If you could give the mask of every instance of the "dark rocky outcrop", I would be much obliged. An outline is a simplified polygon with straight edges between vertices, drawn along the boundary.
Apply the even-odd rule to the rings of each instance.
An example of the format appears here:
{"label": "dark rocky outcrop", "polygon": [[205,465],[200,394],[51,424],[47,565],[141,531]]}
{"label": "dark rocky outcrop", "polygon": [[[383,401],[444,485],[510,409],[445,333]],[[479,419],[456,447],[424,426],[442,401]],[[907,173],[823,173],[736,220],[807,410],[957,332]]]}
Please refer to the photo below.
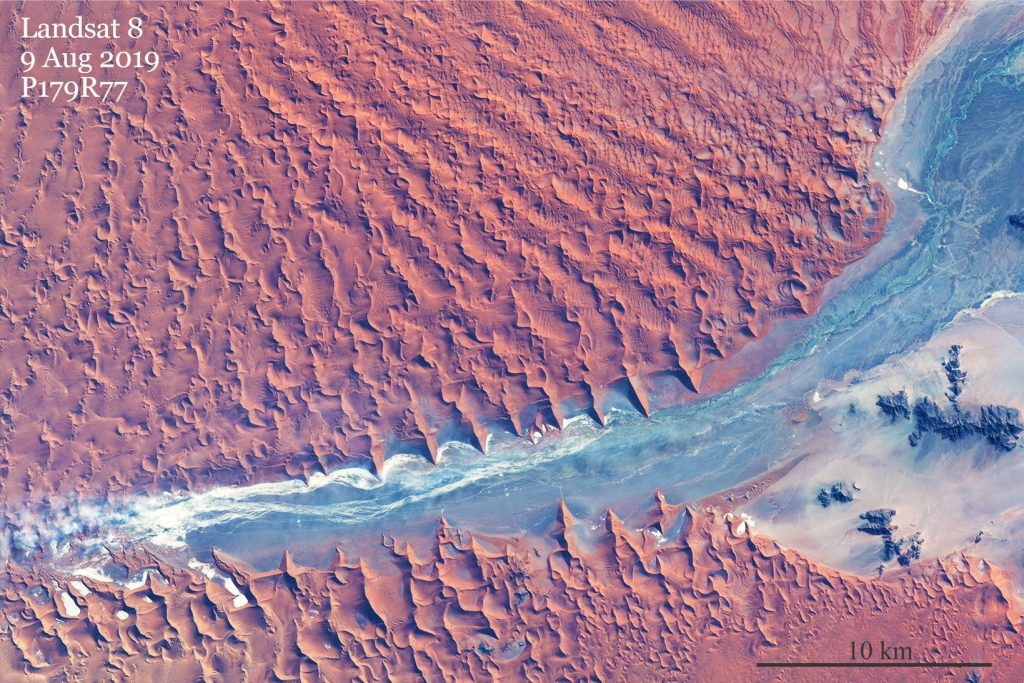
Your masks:
{"label": "dark rocky outcrop", "polygon": [[921,551],[921,547],[924,542],[923,536],[919,532],[915,532],[910,538],[902,538],[894,540],[890,535],[884,538],[883,559],[887,561],[894,559],[902,566],[907,566],[914,560],[920,559]]}
{"label": "dark rocky outcrop", "polygon": [[860,515],[860,518],[866,522],[857,528],[860,531],[874,535],[891,536],[891,533],[899,527],[892,524],[892,519],[895,515],[895,510],[882,508],[869,511]]}
{"label": "dark rocky outcrop", "polygon": [[929,398],[923,397],[915,402],[914,413],[917,429],[910,437],[911,446],[917,446],[923,433],[934,432],[944,439],[953,442],[957,442],[974,435],[984,436],[988,442],[1004,453],[1011,451],[1017,446],[1024,427],[1017,409],[1004,406],[990,405],[983,406],[976,417],[972,412],[964,410],[954,403],[950,409],[943,410]]}
{"label": "dark rocky outcrop", "polygon": [[967,373],[960,368],[960,352],[962,349],[962,345],[952,345],[949,350],[948,355],[941,363],[946,373],[949,386],[946,396],[950,403],[955,406],[966,382]]}
{"label": "dark rocky outcrop", "polygon": [[978,422],[978,429],[990,443],[1000,450],[1006,452],[1011,451],[1017,444],[1024,427],[1021,422],[1020,413],[1017,409],[993,405],[985,405],[980,410],[980,418]]}
{"label": "dark rocky outcrop", "polygon": [[890,561],[894,559],[902,566],[908,566],[912,561],[920,558],[921,550],[924,540],[920,532],[915,532],[911,537],[895,539],[892,534],[898,528],[892,521],[896,510],[884,508],[869,511],[859,516],[865,523],[858,527],[859,531],[873,535],[881,536],[883,540],[882,557],[884,561]]}
{"label": "dark rocky outcrop", "polygon": [[822,488],[817,495],[817,499],[822,506],[828,508],[833,502],[842,503],[847,503],[853,500],[853,495],[851,489],[844,483],[838,482],[827,488]]}
{"label": "dark rocky outcrop", "polygon": [[899,418],[910,419],[910,408],[908,398],[905,390],[888,394],[878,395],[876,404],[885,415],[889,417],[891,422],[895,422]]}
{"label": "dark rocky outcrop", "polygon": [[[918,398],[914,403],[912,411],[916,429],[909,436],[909,444],[916,448],[925,433],[936,433],[943,439],[956,442],[975,435],[984,436],[988,442],[1001,451],[1008,452],[1015,448],[1024,429],[1018,410],[1007,406],[987,405],[981,407],[977,415],[972,411],[961,407],[959,401],[968,375],[961,367],[960,359],[961,345],[952,345],[942,363],[948,383],[945,395],[950,407],[944,409],[929,397]],[[877,405],[893,423],[900,417],[911,418],[906,393],[902,391],[889,394],[878,395]]]}
{"label": "dark rocky outcrop", "polygon": [[851,502],[853,499],[853,495],[851,490],[844,482],[834,483],[831,489],[831,493],[832,497],[836,502],[845,503]]}
{"label": "dark rocky outcrop", "polygon": [[974,434],[978,431],[978,426],[973,420],[970,414],[959,409],[956,403],[951,401],[952,407],[947,410],[943,410],[933,401],[925,396],[915,402],[914,409],[917,431],[924,433],[929,432],[937,433],[944,439],[956,442]]}
{"label": "dark rocky outcrop", "polygon": [[1016,215],[1008,215],[1008,221],[1012,227],[1020,229],[1024,229],[1024,215],[1018,214]]}

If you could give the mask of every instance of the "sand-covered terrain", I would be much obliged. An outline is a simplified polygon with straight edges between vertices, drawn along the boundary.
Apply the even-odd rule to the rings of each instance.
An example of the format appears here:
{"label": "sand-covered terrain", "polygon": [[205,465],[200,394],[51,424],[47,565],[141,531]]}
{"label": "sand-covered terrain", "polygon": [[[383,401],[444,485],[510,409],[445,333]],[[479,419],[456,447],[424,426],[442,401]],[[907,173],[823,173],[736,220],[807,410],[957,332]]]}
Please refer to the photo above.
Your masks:
{"label": "sand-covered terrain", "polygon": [[[612,514],[595,530],[562,508],[546,540],[480,538],[440,524],[428,551],[416,552],[401,540],[388,542],[386,567],[339,555],[329,568],[302,568],[286,557],[279,569],[258,574],[225,562],[190,569],[165,567],[143,553],[125,559],[140,575],[129,588],[88,577],[34,591],[35,577],[13,573],[7,590],[13,617],[0,647],[4,659],[23,662],[23,675],[5,674],[4,680],[35,680],[62,672],[77,680],[339,681],[344,680],[583,680],[820,681],[822,672],[755,669],[755,662],[849,661],[850,642],[877,638],[911,644],[914,661],[996,662],[991,681],[1017,681],[1012,672],[1024,665],[1007,576],[976,558],[958,557],[913,568],[879,581],[844,575],[751,534],[743,521],[655,500],[645,528],[629,530]],[[932,671],[844,670],[842,681],[936,680]]]}
{"label": "sand-covered terrain", "polygon": [[[443,5],[151,3],[139,10],[150,29],[136,47],[163,55],[159,70],[139,73],[121,103],[67,103],[19,99],[19,40],[5,40],[0,142],[0,309],[3,496],[8,502],[137,488],[169,489],[307,475],[416,447],[429,457],[446,438],[460,437],[483,445],[494,428],[520,433],[595,406],[617,381],[643,410],[651,373],[674,373],[676,398],[732,382],[740,367],[715,375],[715,365],[783,317],[812,312],[825,283],[880,237],[891,204],[867,175],[868,155],[901,82],[949,13],[947,4],[536,4],[464,3]],[[83,9],[89,18],[131,17],[131,7],[97,4]],[[33,5],[34,21],[59,19],[60,5]],[[4,7],[12,32],[21,10]]]}
{"label": "sand-covered terrain", "polygon": [[[895,108],[912,76],[967,15],[957,2],[3,4],[0,46],[0,681],[822,680],[821,671],[756,668],[756,662],[850,661],[852,643],[899,644],[914,662],[991,662],[991,668],[844,671],[842,681],[1021,681],[1023,473],[1013,428],[991,426],[1022,410],[1023,239],[1006,227],[1009,173],[988,160],[1016,154],[1014,86],[983,70],[992,53],[958,46],[948,80],[918,109]],[[116,103],[21,97],[23,53],[49,48],[157,51],[158,68],[114,70],[129,80]],[[19,39],[20,22],[143,18],[140,39]],[[883,168],[911,207],[898,237],[861,261],[905,205],[888,196],[874,157],[894,115],[919,155]],[[263,571],[284,547],[335,558],[315,567],[284,550],[280,568]],[[887,417],[878,397],[907,392],[907,416]]]}

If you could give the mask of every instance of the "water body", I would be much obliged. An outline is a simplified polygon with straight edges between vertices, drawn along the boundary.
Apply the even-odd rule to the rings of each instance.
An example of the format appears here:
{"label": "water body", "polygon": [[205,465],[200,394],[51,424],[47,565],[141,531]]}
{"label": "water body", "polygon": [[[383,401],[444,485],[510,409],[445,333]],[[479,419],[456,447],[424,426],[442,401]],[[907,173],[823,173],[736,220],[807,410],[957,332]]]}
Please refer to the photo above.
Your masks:
{"label": "water body", "polygon": [[183,498],[151,498],[135,502],[109,520],[124,538],[180,547],[185,554],[203,557],[212,545],[259,567],[276,565],[285,547],[307,562],[323,562],[335,544],[347,549],[366,541],[378,542],[383,534],[411,540],[430,531],[442,513],[451,524],[490,534],[540,530],[551,522],[560,497],[580,517],[596,521],[607,506],[628,518],[647,507],[656,488],[673,501],[695,500],[757,476],[802,453],[793,416],[821,380],[839,379],[851,369],[867,369],[922,343],[960,311],[977,305],[996,290],[1024,291],[1024,235],[1014,237],[1005,217],[1024,210],[1024,57],[1024,8],[1008,4],[984,8],[913,78],[877,153],[876,177],[886,182],[897,207],[883,240],[870,255],[830,285],[828,301],[817,315],[801,323],[801,334],[762,375],[712,400],[660,412],[648,420],[628,412],[614,412],[606,428],[581,417],[535,444],[518,439],[493,444],[486,457],[466,445],[448,444],[437,467],[410,456],[391,459],[382,481],[366,471],[352,468],[312,481],[220,489]]}

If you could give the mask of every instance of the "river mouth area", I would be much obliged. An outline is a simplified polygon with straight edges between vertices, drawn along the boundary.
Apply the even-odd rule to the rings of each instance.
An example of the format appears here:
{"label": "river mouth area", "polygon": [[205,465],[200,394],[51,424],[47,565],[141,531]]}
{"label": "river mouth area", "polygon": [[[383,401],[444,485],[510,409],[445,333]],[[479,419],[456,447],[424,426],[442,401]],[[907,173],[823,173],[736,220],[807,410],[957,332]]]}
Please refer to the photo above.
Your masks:
{"label": "river mouth area", "polygon": [[[695,501],[765,475],[797,458],[819,455],[828,443],[806,437],[813,396],[822,384],[848,381],[852,373],[867,372],[925,345],[961,312],[977,308],[997,292],[1024,292],[1024,240],[1007,224],[1006,214],[1024,211],[1019,185],[1008,180],[1024,176],[1024,143],[1015,132],[1024,129],[1024,78],[1020,71],[1022,10],[1007,3],[978,10],[908,84],[876,153],[876,179],[885,183],[896,208],[880,244],[830,285],[824,305],[815,315],[794,323],[795,335],[765,372],[712,399],[659,411],[648,419],[627,409],[611,410],[605,427],[581,416],[532,443],[522,439],[496,439],[485,456],[466,444],[446,443],[436,466],[410,454],[393,456],[379,479],[365,469],[349,468],[310,480],[214,489],[186,496],[159,496],[125,500],[116,511],[89,508],[89,528],[82,536],[96,538],[68,557],[69,565],[93,562],[88,554],[112,539],[125,545],[143,543],[170,557],[209,559],[211,547],[261,570],[277,566],[286,548],[298,562],[324,566],[339,545],[351,556],[380,545],[382,536],[429,539],[440,515],[452,526],[495,535],[542,533],[552,523],[560,500],[580,519],[596,521],[611,507],[628,523],[646,512],[656,489],[672,502]],[[1024,409],[1024,394],[1004,397],[1005,404]],[[750,508],[755,521],[768,510]]]}

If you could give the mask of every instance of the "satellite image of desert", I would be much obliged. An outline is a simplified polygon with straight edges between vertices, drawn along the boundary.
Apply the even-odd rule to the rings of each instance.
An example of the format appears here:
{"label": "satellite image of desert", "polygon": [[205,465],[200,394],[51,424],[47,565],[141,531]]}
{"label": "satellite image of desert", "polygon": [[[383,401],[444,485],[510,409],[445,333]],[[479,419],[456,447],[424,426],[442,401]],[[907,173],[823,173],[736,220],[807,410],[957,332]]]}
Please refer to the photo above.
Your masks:
{"label": "satellite image of desert", "polygon": [[698,682],[1021,682],[1024,670],[1024,0],[584,0],[202,1],[0,0],[0,683]]}

